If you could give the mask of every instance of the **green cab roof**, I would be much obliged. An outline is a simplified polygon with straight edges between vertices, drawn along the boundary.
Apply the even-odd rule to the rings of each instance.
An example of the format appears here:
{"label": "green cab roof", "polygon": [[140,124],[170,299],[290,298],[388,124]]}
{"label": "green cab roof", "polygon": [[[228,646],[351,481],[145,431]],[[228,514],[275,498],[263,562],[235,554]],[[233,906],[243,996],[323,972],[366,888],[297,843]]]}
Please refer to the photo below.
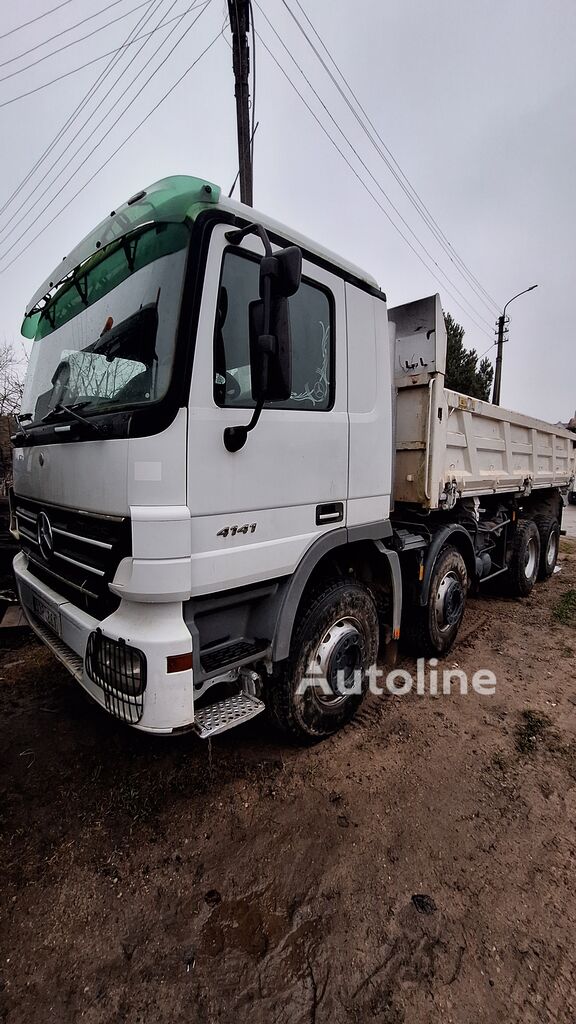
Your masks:
{"label": "green cab roof", "polygon": [[83,239],[60,263],[35,293],[27,307],[21,331],[25,338],[33,338],[36,330],[40,303],[49,298],[60,284],[99,250],[143,225],[156,223],[182,222],[194,219],[200,211],[218,203],[221,192],[220,187],[203,179],[182,175],[164,178],[134,196],[113,212]]}

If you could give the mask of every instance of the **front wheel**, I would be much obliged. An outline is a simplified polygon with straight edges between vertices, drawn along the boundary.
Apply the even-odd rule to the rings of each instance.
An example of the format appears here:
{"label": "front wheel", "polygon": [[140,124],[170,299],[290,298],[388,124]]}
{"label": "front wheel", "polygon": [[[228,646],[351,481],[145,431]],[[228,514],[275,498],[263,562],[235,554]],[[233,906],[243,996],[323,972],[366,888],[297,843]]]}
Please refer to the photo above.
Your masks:
{"label": "front wheel", "polygon": [[376,606],[369,590],[359,583],[337,580],[327,584],[307,599],[299,614],[291,645],[290,656],[270,684],[267,704],[277,724],[297,742],[312,743],[331,735],[351,720],[364,698],[367,687],[367,671],[376,661],[378,646],[379,626]]}

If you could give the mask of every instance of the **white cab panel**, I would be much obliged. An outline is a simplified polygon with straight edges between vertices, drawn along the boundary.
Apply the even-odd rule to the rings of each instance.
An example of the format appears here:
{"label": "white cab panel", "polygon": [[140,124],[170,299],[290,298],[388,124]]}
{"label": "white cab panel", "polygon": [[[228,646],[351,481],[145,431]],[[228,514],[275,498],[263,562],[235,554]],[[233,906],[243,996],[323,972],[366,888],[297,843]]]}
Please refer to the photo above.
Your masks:
{"label": "white cab panel", "polygon": [[128,515],[131,505],[185,505],[186,499],[185,462],[187,412],[182,408],[166,431],[151,436],[131,439],[92,440],[19,448],[14,451],[14,487],[16,494],[49,503],[101,514]]}
{"label": "white cab panel", "polygon": [[63,444],[38,445],[16,449],[13,457],[14,477],[14,489],[16,494],[49,503],[101,514],[128,514],[127,487],[127,473],[128,441],[120,439],[89,441],[85,440]]}
{"label": "white cab panel", "polygon": [[[303,276],[329,289],[334,301],[332,330],[334,346],[335,401],[332,409],[324,411],[304,409],[265,409],[242,450],[232,454],[224,448],[223,433],[227,426],[248,424],[253,410],[217,407],[213,397],[214,371],[213,341],[222,256],[227,244],[224,236],[229,227],[222,225],[214,229],[208,261],[195,353],[189,413],[188,502],[192,517],[192,593],[202,593],[240,586],[257,579],[273,578],[293,570],[315,537],[328,530],[344,525],[340,522],[316,527],[316,506],[327,502],[346,502],[348,463],[348,429],[346,352],[346,330],[343,280],[318,267],[304,262]],[[262,244],[251,235],[242,242],[242,249],[262,255]],[[257,525],[246,533],[218,537],[221,529]]]}
{"label": "white cab panel", "polygon": [[392,391],[387,314],[385,302],[347,282],[345,286],[347,319],[350,440],[348,526],[360,525],[389,518],[392,466]]}

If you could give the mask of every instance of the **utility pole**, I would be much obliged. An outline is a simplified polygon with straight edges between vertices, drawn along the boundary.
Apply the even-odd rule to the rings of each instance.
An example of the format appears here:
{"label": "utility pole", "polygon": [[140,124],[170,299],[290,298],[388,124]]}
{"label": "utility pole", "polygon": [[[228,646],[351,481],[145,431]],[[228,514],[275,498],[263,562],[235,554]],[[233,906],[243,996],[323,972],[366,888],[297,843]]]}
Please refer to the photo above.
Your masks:
{"label": "utility pole", "polygon": [[250,0],[228,0],[228,8],[233,44],[233,68],[235,80],[235,90],[237,121],[238,154],[241,202],[253,206],[253,186],[249,100],[249,54],[248,35],[250,27]]}
{"label": "utility pole", "polygon": [[515,295],[505,304],[502,315],[498,319],[498,328],[497,353],[493,393],[493,404],[500,405],[502,365],[503,346],[505,333],[507,333],[505,326],[508,321],[506,314],[506,310],[509,304],[517,298],[538,287],[539,285],[535,284]]}
{"label": "utility pole", "polygon": [[504,336],[506,319],[502,314],[498,319],[498,329],[497,352],[494,381],[493,394],[493,404],[498,405],[500,404],[501,385],[502,363]]}

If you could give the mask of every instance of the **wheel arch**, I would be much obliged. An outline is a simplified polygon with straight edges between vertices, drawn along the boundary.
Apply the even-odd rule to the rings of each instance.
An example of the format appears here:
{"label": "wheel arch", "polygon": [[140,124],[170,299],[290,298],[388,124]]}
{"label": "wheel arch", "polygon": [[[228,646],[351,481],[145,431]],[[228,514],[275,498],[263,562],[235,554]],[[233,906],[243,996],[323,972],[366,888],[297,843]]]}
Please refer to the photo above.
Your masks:
{"label": "wheel arch", "polygon": [[385,547],[383,541],[393,534],[389,521],[356,528],[343,528],[326,533],[316,540],[304,555],[295,571],[286,583],[276,619],[272,645],[272,657],[275,662],[283,661],[289,655],[292,636],[299,609],[305,596],[323,577],[329,579],[338,574],[344,575],[351,571],[356,579],[367,584],[384,586],[390,589],[393,613],[391,625],[393,633],[399,634],[402,586],[399,560],[396,552]]}
{"label": "wheel arch", "polygon": [[426,552],[424,571],[420,593],[419,604],[424,607],[428,601],[433,570],[438,555],[448,542],[458,550],[464,559],[470,580],[474,580],[477,576],[476,559],[473,543],[467,530],[459,524],[453,523],[444,525],[434,534],[431,542]]}

